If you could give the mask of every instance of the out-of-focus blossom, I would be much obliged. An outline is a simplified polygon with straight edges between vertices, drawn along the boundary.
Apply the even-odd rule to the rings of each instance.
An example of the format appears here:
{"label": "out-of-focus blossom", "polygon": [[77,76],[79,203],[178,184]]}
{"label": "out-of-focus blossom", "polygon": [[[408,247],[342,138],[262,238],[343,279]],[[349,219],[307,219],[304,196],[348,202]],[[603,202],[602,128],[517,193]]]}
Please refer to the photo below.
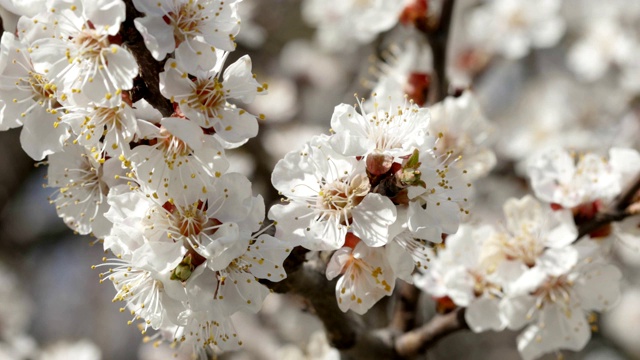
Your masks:
{"label": "out-of-focus blossom", "polygon": [[457,159],[454,165],[467,173],[470,180],[474,180],[487,174],[496,165],[496,156],[489,146],[494,138],[494,128],[485,117],[473,92],[467,90],[458,98],[449,97],[431,107],[431,120],[428,128],[432,134],[442,134],[437,144],[442,155],[447,155]]}
{"label": "out-of-focus blossom", "polygon": [[602,332],[620,346],[632,356],[636,356],[640,355],[640,346],[635,335],[640,329],[640,307],[637,306],[640,302],[640,289],[634,286],[632,286],[623,291],[619,304],[608,313],[602,316]]}
{"label": "out-of-focus blossom", "polygon": [[45,348],[36,358],[38,360],[62,360],[67,359],[90,360],[100,360],[102,357],[100,349],[95,344],[88,340],[81,340],[75,343],[59,342]]}
{"label": "out-of-focus blossom", "polygon": [[294,345],[289,345],[281,348],[278,352],[278,358],[285,360],[340,360],[340,354],[338,350],[330,346],[323,331],[318,331],[312,334],[307,345],[306,349],[302,349]]}
{"label": "out-of-focus blossom", "polygon": [[306,0],[303,4],[303,16],[308,23],[318,28],[317,38],[322,47],[335,51],[348,49],[351,45],[370,42],[378,34],[389,29],[398,23],[400,15],[405,6],[405,1],[363,0]]}
{"label": "out-of-focus blossom", "polygon": [[566,25],[559,13],[561,2],[557,0],[545,0],[534,3],[526,0],[490,0],[476,9],[470,16],[469,33],[479,48],[490,53],[497,53],[511,59],[519,59],[528,54],[531,48],[547,48],[557,44],[564,33]]}

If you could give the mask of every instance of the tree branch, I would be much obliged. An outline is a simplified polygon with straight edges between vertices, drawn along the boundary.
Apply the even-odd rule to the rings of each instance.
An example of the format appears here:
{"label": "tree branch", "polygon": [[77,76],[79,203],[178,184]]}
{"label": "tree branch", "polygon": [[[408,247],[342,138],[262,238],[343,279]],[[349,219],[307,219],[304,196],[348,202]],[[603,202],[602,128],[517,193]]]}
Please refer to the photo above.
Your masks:
{"label": "tree branch", "polygon": [[133,103],[134,102],[143,98],[164,115],[162,116],[169,116],[174,112],[172,103],[161,94],[159,87],[159,74],[164,68],[164,64],[166,60],[160,61],[155,60],[147,48],[141,35],[136,29],[133,20],[144,15],[136,10],[131,0],[125,0],[126,8],[126,19],[121,25],[119,34],[122,38],[124,43],[134,56],[139,66],[139,76],[134,79],[134,86],[131,91]]}
{"label": "tree branch", "polygon": [[418,302],[421,291],[412,284],[401,282],[397,288],[398,294],[396,304],[391,322],[389,326],[393,329],[400,332],[404,332],[414,329],[416,322],[416,314],[418,307]]}
{"label": "tree branch", "polygon": [[611,205],[609,210],[596,214],[595,218],[579,226],[576,241],[596,230],[613,222],[620,221],[630,216],[635,214],[627,209],[633,202],[637,192],[640,190],[640,173],[631,184],[630,183],[627,187],[614,201]]}
{"label": "tree branch", "polygon": [[301,296],[310,304],[314,312],[323,323],[330,343],[339,350],[348,349],[354,347],[363,327],[360,321],[351,313],[344,313],[338,307],[335,294],[337,279],[328,282],[324,271],[324,266],[319,259],[305,261],[305,254],[309,251],[297,246],[285,262],[284,267],[288,274],[286,279],[278,283],[262,282],[277,293],[287,293]]}
{"label": "tree branch", "polygon": [[442,9],[439,21],[433,26],[426,22],[416,24],[417,29],[424,33],[432,50],[432,54],[436,87],[434,103],[442,100],[448,95],[449,87],[449,82],[446,74],[447,62],[447,52],[450,24],[451,24],[455,0],[443,0]]}
{"label": "tree branch", "polygon": [[415,356],[424,352],[438,341],[452,333],[469,328],[465,319],[465,308],[458,308],[452,312],[444,315],[435,315],[429,322],[418,328],[408,332],[400,336],[395,340],[394,345],[395,351],[400,357],[409,358]]}

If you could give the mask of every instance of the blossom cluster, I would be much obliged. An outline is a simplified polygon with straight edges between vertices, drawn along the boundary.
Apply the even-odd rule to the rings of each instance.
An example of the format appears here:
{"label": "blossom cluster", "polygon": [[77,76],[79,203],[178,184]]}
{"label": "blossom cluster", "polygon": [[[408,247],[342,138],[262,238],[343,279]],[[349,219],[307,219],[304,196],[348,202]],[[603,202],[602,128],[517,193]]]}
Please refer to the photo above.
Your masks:
{"label": "blossom cluster", "polygon": [[268,214],[277,224],[277,236],[315,251],[334,251],[327,266],[326,275],[329,280],[340,276],[336,288],[336,297],[340,308],[363,314],[384,296],[392,294],[397,278],[409,281],[416,266],[426,268],[429,244],[441,242],[443,237],[456,232],[461,220],[468,212],[472,176],[463,167],[476,165],[475,160],[463,162],[464,152],[482,144],[468,140],[473,127],[446,135],[440,129],[454,124],[465,115],[469,124],[481,123],[484,119],[477,112],[471,92],[459,98],[451,98],[433,110],[437,119],[431,119],[429,109],[420,107],[405,98],[387,98],[380,102],[365,103],[359,101],[360,113],[354,106],[343,104],[336,106],[331,120],[332,134],[315,136],[299,150],[292,151],[277,163],[272,175],[273,186],[285,197],[286,204],[273,206]]}
{"label": "blossom cluster", "polygon": [[[636,150],[637,104],[640,44],[640,2],[577,0],[585,8],[572,17],[572,5],[556,0],[489,0],[465,2],[414,0],[303,0],[301,17],[316,29],[316,46],[299,39],[286,45],[279,65],[287,76],[270,82],[278,100],[262,100],[269,87],[257,81],[250,56],[234,54],[242,17],[268,4],[241,0],[0,0],[0,5],[20,13],[16,31],[2,34],[0,51],[0,130],[21,128],[20,143],[33,160],[49,166],[46,180],[56,212],[75,233],[94,236],[106,252],[98,268],[100,281],[113,284],[116,294],[113,300],[153,345],[165,342],[201,358],[243,345],[230,316],[257,313],[270,291],[264,284],[286,279],[284,261],[296,245],[311,250],[293,261],[312,261],[325,277],[339,309],[362,315],[382,309],[373,305],[393,293],[401,279],[432,295],[443,312],[463,307],[466,323],[474,332],[523,329],[516,344],[524,360],[560,350],[582,350],[597,327],[595,312],[608,310],[619,300],[622,272],[609,259],[618,245],[640,239],[638,194],[640,155]],[[279,158],[270,180],[283,199],[273,207],[253,192],[251,180],[234,169],[230,152],[258,136],[262,111],[287,120],[330,122],[330,134],[317,135],[290,152],[286,125],[253,142],[260,165]],[[332,117],[313,113],[346,88],[351,74],[366,77],[359,54],[376,54],[369,79],[361,79],[372,95],[334,108]],[[334,358],[341,354],[316,338],[305,352]],[[491,219],[493,200],[503,208],[502,220]],[[263,32],[246,45],[259,47],[265,39]],[[612,128],[610,120],[625,115],[627,123]],[[303,351],[290,350],[291,357],[303,356]],[[302,270],[292,283],[307,276]],[[493,148],[494,134],[502,135]],[[494,70],[496,62],[508,70]],[[396,323],[386,330],[397,333]]]}
{"label": "blossom cluster", "polygon": [[[509,329],[516,330],[526,327],[518,338],[518,349],[524,359],[533,359],[562,349],[577,350],[584,348],[595,325],[593,311],[605,311],[615,305],[619,297],[621,272],[607,260],[608,248],[622,230],[606,225],[590,229],[586,237],[579,240],[578,226],[590,222],[610,204],[634,178],[640,168],[640,154],[633,149],[612,148],[608,159],[592,153],[577,154],[556,147],[530,157],[528,170],[532,187],[538,200],[529,194],[521,199],[511,198],[504,205],[505,222],[499,226],[488,224],[466,224],[454,235],[447,237],[442,248],[435,249],[429,271],[416,276],[416,283],[444,304],[448,302],[466,308],[465,317],[471,329],[476,332]],[[630,221],[637,223],[637,218],[631,217]]]}
{"label": "blossom cluster", "polygon": [[256,81],[249,56],[243,56],[227,67],[224,62],[235,46],[234,39],[239,30],[238,1],[202,0],[133,1],[134,7],[144,15],[133,20],[153,58],[167,61],[159,77],[159,90],[173,108],[173,114],[163,114],[143,99],[134,99],[134,81],[141,69],[119,30],[128,12],[123,0],[48,0],[42,12],[19,18],[17,35],[5,31],[1,41],[0,73],[2,77],[0,126],[3,130],[22,126],[21,145],[27,154],[48,164],[47,186],[55,191],[50,200],[65,223],[79,234],[90,234],[101,240],[108,255],[95,267],[103,270],[100,277],[113,283],[117,292],[114,300],[123,302],[122,311],[131,311],[132,322],[141,321],[141,331],[158,330],[151,338],[191,346],[196,353],[206,354],[208,348],[227,350],[241,345],[229,316],[237,312],[257,312],[269,291],[258,279],[279,281],[286,277],[282,264],[292,246],[263,232],[265,205],[261,196],[253,196],[250,181],[242,174],[230,172],[225,150],[239,146],[258,133],[258,118],[240,107],[266,91],[267,86]]}

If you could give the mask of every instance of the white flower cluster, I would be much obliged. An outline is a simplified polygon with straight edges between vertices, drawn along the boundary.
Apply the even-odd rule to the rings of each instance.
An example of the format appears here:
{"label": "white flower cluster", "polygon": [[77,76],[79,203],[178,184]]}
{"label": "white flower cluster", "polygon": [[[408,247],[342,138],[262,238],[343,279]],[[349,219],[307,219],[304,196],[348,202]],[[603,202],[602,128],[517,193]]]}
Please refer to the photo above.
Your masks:
{"label": "white flower cluster", "polygon": [[225,149],[241,145],[259,132],[257,118],[235,104],[251,102],[256,95],[266,93],[266,87],[255,80],[248,55],[224,68],[227,51],[235,48],[233,39],[239,30],[237,1],[203,0],[132,1],[145,16],[134,20],[151,54],[159,61],[172,54],[159,78],[161,92],[175,111],[167,118],[144,100],[132,102],[134,78],[139,74],[138,64],[119,33],[127,11],[123,0],[47,0],[45,8],[33,16],[19,18],[17,37],[6,31],[1,38],[0,69],[2,75],[0,129],[22,126],[21,140],[23,148],[34,160],[48,159],[48,187],[56,189],[51,201],[67,225],[80,234],[91,234],[103,241],[105,250],[115,254],[96,267],[104,270],[100,277],[110,280],[118,291],[114,301],[122,301],[143,330],[160,330],[153,336],[193,346],[197,353],[205,353],[207,348],[232,349],[240,344],[229,317],[239,311],[257,312],[269,291],[258,279],[278,281],[286,277],[282,264],[292,246],[262,232],[265,207],[262,198],[252,195],[251,182],[241,174],[229,172]]}
{"label": "white flower cluster", "polygon": [[390,98],[386,107],[375,103],[371,112],[361,105],[359,113],[353,106],[342,104],[335,108],[331,122],[333,134],[316,136],[301,149],[287,154],[276,166],[272,175],[272,183],[286,198],[287,205],[277,205],[271,208],[269,216],[278,223],[277,235],[313,251],[335,250],[326,270],[327,279],[331,279],[341,276],[336,286],[336,295],[340,309],[364,313],[385,295],[391,295],[397,278],[410,281],[415,265],[425,268],[428,243],[441,243],[443,235],[455,233],[466,208],[471,185],[466,178],[466,171],[458,168],[453,151],[442,151],[441,146],[446,142],[444,134],[431,135],[429,110],[408,102]]}
{"label": "white flower cluster", "polygon": [[590,222],[618,196],[640,169],[640,155],[635,150],[613,148],[608,160],[594,154],[575,155],[561,149],[550,149],[531,158],[528,169],[536,196],[548,204],[543,204],[530,195],[520,199],[510,198],[504,205],[505,223],[500,226],[483,225],[479,226],[465,225],[454,235],[447,237],[444,246],[436,251],[429,271],[416,277],[416,283],[440,301],[452,301],[456,306],[466,307],[465,318],[471,329],[477,332],[488,330],[519,329],[526,327],[518,338],[518,348],[524,359],[533,359],[547,353],[563,349],[579,350],[585,347],[591,335],[592,312],[610,309],[618,301],[621,272],[607,261],[604,239],[611,234],[611,226],[607,225],[590,231],[587,237],[578,241],[578,225]]}
{"label": "white flower cluster", "polygon": [[482,49],[490,53],[497,53],[511,59],[520,59],[529,53],[531,48],[548,48],[557,44],[565,32],[566,25],[559,12],[562,4],[560,0],[544,0],[534,3],[524,0],[487,0],[470,14],[469,21],[469,34],[473,41],[483,44]]}
{"label": "white flower cluster", "polygon": [[378,0],[304,0],[302,8],[302,13],[306,21],[313,26],[318,28],[317,39],[323,48],[335,51],[341,51],[348,50],[352,44],[365,43],[371,42],[379,33],[390,29],[397,24],[404,9],[408,5],[408,1],[400,0],[396,1]]}

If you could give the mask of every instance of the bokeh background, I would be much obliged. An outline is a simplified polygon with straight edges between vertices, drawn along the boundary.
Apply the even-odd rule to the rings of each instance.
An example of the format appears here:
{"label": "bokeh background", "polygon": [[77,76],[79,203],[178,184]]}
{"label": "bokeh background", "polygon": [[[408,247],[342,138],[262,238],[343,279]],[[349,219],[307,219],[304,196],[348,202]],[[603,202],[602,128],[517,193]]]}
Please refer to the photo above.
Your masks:
{"label": "bokeh background", "polygon": [[[637,92],[620,85],[635,73],[623,73],[612,60],[610,69],[598,79],[586,79],[572,70],[567,58],[572,46],[589,32],[589,23],[610,13],[635,40],[640,39],[640,5],[638,0],[599,1],[566,0],[560,13],[568,29],[560,42],[553,47],[535,50],[518,60],[484,52],[481,44],[470,35],[469,19],[482,1],[458,0],[453,20],[449,56],[449,72],[454,87],[471,87],[478,97],[488,119],[496,126],[491,140],[499,162],[490,176],[478,183],[475,218],[498,219],[503,201],[510,196],[520,196],[528,191],[521,165],[525,157],[543,146],[553,144],[603,153],[612,145],[638,148],[640,123],[640,99]],[[46,163],[36,164],[20,150],[19,129],[0,133],[0,324],[0,359],[172,359],[175,350],[146,344],[135,325],[126,325],[131,315],[117,311],[121,305],[110,301],[116,293],[110,283],[99,284],[97,271],[90,270],[104,255],[100,245],[93,246],[93,239],[73,234],[58,217],[47,199],[53,190],[45,188]],[[266,114],[259,136],[229,156],[233,168],[251,178],[255,194],[263,194],[268,205],[279,200],[268,179],[276,161],[317,133],[328,133],[333,107],[341,103],[355,103],[354,93],[366,97],[380,75],[408,50],[404,39],[420,37],[414,30],[398,25],[369,44],[352,45],[348,50],[327,51],[314,42],[315,29],[303,19],[300,0],[244,0],[240,6],[243,24],[237,48],[228,61],[249,53],[259,81],[269,83],[269,95],[257,99],[249,108],[251,112]],[[220,359],[338,359],[338,353],[327,345],[321,325],[301,299],[271,294],[261,313],[255,316],[242,315],[235,321],[245,344],[245,351],[222,355]],[[624,271],[623,298],[617,309],[600,317],[599,328],[589,345],[579,353],[563,352],[567,359],[640,359],[640,255],[632,244],[610,256]],[[474,334],[464,331],[444,339],[429,354],[429,359],[518,359],[514,332]],[[434,303],[425,294],[419,316],[424,321],[434,314]],[[13,31],[17,17],[2,9],[4,30]],[[418,64],[428,71],[432,66],[429,53]]]}

